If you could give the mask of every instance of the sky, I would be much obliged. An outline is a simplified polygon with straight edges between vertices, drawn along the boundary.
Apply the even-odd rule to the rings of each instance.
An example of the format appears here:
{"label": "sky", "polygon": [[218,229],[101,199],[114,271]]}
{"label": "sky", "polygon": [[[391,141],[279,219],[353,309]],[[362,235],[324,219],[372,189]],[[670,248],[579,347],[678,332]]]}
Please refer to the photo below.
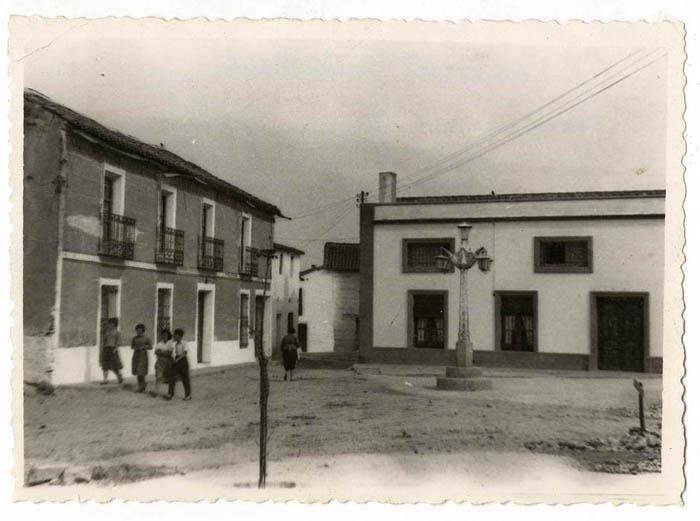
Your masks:
{"label": "sky", "polygon": [[[489,42],[333,37],[304,37],[303,32],[251,39],[225,29],[195,33],[164,24],[135,32],[107,29],[98,22],[73,21],[35,31],[24,48],[24,85],[116,129],[150,143],[159,144],[232,183],[280,207],[292,221],[278,221],[275,240],[307,251],[302,267],[321,263],[324,241],[357,242],[359,234],[359,211],[354,204],[355,193],[365,189],[375,201],[379,171],[396,171],[400,188],[420,175],[420,170],[468,147],[484,135],[529,113],[645,45],[641,40],[622,47],[582,40],[576,45],[560,45],[541,39],[530,45]],[[666,60],[661,60],[517,139],[424,183],[402,190],[400,195],[468,194],[554,191],[656,189],[665,187],[666,103]],[[321,206],[338,201],[325,212],[303,217]]]}

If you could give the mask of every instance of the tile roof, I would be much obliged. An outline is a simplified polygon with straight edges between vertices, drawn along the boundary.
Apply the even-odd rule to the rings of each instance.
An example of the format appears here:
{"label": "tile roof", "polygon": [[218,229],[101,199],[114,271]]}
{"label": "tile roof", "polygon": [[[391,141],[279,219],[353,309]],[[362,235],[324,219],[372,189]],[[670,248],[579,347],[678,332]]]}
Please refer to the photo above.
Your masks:
{"label": "tile roof", "polygon": [[338,271],[359,271],[360,263],[360,251],[358,243],[344,243],[326,242],[324,249],[324,263],[323,268]]}
{"label": "tile roof", "polygon": [[252,207],[274,215],[282,216],[281,212],[277,206],[262,200],[243,190],[217,177],[195,164],[163,148],[145,143],[132,136],[108,128],[94,120],[72,110],[31,89],[25,89],[24,94],[25,103],[32,102],[40,105],[65,121],[72,127],[118,148],[156,162],[174,171],[209,185],[246,203]]}
{"label": "tile roof", "polygon": [[314,265],[310,268],[300,272],[300,276],[303,277],[309,273],[320,270],[351,272],[359,272],[360,264],[360,248],[358,243],[343,243],[327,242],[324,248],[324,264],[321,266]]}
{"label": "tile roof", "polygon": [[273,245],[275,250],[279,250],[288,252],[297,255],[303,255],[306,253],[305,252],[296,248],[279,243],[275,242]]}
{"label": "tile roof", "polygon": [[553,201],[576,200],[617,199],[648,198],[665,198],[665,190],[630,190],[628,191],[598,191],[564,192],[522,193],[474,195],[434,196],[399,197],[396,204],[410,204],[459,203],[507,202]]}

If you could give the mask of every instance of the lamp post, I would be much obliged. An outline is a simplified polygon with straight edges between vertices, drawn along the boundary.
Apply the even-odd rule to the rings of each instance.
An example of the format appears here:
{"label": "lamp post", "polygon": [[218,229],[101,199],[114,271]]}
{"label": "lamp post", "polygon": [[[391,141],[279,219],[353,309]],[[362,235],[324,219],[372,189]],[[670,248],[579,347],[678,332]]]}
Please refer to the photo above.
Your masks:
{"label": "lamp post", "polygon": [[446,376],[437,378],[437,388],[447,390],[482,390],[491,388],[491,381],[481,378],[481,371],[473,365],[473,346],[470,335],[468,301],[468,281],[467,272],[474,264],[478,264],[479,269],[485,272],[489,271],[492,260],[488,255],[486,249],[482,247],[474,253],[470,250],[468,244],[469,236],[472,226],[468,223],[462,223],[458,226],[460,241],[460,248],[454,253],[443,248],[443,254],[436,257],[437,266],[441,270],[447,272],[453,265],[459,272],[459,323],[458,338],[456,344],[456,354],[457,364],[446,368]]}

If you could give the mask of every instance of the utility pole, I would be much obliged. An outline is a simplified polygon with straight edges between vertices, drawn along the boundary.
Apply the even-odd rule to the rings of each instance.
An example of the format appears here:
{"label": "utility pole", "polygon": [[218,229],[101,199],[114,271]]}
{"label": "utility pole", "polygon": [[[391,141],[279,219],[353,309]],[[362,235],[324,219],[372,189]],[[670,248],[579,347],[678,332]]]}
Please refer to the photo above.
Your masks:
{"label": "utility pole", "polygon": [[365,203],[369,194],[369,192],[363,190],[357,194],[356,197],[356,207],[359,207],[360,205]]}
{"label": "utility pole", "polygon": [[267,249],[258,251],[258,257],[265,257],[266,261],[265,265],[265,269],[263,293],[263,311],[260,320],[260,327],[259,338],[256,338],[255,350],[259,365],[259,407],[260,411],[259,432],[259,473],[258,488],[265,488],[266,482],[266,470],[268,413],[269,380],[267,367],[268,359],[265,353],[263,344],[264,334],[264,322],[268,280],[268,274],[270,270],[270,263],[271,259],[275,258],[275,249]]}

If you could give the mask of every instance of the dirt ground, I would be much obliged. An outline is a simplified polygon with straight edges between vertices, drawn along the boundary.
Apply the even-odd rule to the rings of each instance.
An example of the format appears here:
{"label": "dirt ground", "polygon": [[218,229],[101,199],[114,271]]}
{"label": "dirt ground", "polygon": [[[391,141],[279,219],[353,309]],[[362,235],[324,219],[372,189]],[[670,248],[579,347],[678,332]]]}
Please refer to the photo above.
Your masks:
{"label": "dirt ground", "polygon": [[[485,375],[493,380],[493,390],[474,393],[436,391],[434,377],[441,368],[377,366],[321,368],[301,367],[294,382],[283,382],[281,368],[273,362],[271,368],[269,459],[271,467],[291,459],[330,458],[348,455],[404,455],[438,460],[450,454],[485,453],[531,453],[524,445],[533,441],[580,440],[623,436],[637,424],[636,411],[637,395],[632,386],[632,376],[643,379],[651,411],[650,427],[656,428],[660,421],[661,377],[642,375],[485,369]],[[258,458],[258,374],[255,366],[244,366],[193,376],[193,401],[185,402],[178,398],[169,402],[114,385],[102,386],[93,384],[58,388],[53,395],[44,396],[27,387],[25,394],[25,470],[68,467],[89,469],[84,481],[117,475],[128,481],[129,469],[136,469],[137,479],[148,479],[147,467],[154,469],[152,477],[170,474],[187,474],[239,466],[251,466]],[[564,454],[568,466],[581,461],[578,453]],[[614,455],[625,460],[625,450]]]}

